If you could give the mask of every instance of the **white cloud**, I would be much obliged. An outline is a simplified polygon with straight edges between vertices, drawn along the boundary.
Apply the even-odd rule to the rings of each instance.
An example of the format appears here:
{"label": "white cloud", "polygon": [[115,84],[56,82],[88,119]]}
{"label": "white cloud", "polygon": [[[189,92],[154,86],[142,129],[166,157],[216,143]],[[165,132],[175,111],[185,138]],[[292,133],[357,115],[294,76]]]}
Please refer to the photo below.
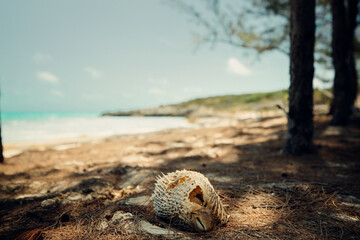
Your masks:
{"label": "white cloud", "polygon": [[52,57],[50,55],[38,52],[38,54],[37,52],[34,56],[34,61],[38,64],[47,63],[52,61]]}
{"label": "white cloud", "polygon": [[59,82],[57,76],[54,75],[54,74],[47,72],[39,72],[38,71],[37,76],[40,80],[45,81],[50,83],[55,84]]}
{"label": "white cloud", "polygon": [[97,79],[101,77],[102,77],[102,72],[94,68],[90,67],[85,67],[84,70],[87,74],[89,74],[92,78]]}
{"label": "white cloud", "polygon": [[162,90],[158,88],[150,88],[149,90],[148,88],[148,93],[156,95],[165,95],[166,93]]}
{"label": "white cloud", "polygon": [[183,88],[184,92],[189,93],[199,93],[203,92],[203,89],[194,87],[189,87],[191,88],[185,88],[184,89]]}
{"label": "white cloud", "polygon": [[55,90],[51,91],[51,94],[56,96],[61,97],[63,96],[63,92],[59,90]]}
{"label": "white cloud", "polygon": [[241,75],[250,75],[251,73],[250,69],[249,69],[245,66],[239,61],[235,58],[234,59],[233,57],[228,59],[228,71],[229,71],[236,74]]}

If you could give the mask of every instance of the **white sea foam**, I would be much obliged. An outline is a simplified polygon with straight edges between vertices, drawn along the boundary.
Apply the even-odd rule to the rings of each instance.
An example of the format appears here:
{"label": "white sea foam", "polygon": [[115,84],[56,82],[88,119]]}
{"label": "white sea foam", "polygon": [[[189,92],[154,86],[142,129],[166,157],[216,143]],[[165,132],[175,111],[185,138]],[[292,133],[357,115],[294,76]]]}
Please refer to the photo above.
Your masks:
{"label": "white sea foam", "polygon": [[65,139],[84,137],[104,137],[113,135],[141,133],[157,131],[170,128],[180,128],[193,126],[185,118],[177,117],[110,117],[88,116],[65,116],[47,115],[47,116],[35,118],[15,118],[7,120],[2,123],[2,131],[3,141],[5,144],[20,143],[40,143]]}

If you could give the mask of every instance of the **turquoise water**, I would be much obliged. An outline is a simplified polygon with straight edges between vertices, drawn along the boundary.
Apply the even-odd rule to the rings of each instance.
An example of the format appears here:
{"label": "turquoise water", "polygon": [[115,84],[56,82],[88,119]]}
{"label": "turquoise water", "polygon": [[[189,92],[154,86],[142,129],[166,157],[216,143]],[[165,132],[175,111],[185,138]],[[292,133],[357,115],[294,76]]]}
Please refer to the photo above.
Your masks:
{"label": "turquoise water", "polygon": [[1,112],[1,119],[2,123],[17,120],[23,120],[34,121],[44,119],[55,118],[59,118],[80,117],[91,117],[98,116],[101,114],[97,112]]}
{"label": "turquoise water", "polygon": [[3,112],[1,115],[1,127],[3,142],[4,144],[19,143],[42,143],[52,141],[66,141],[81,137],[104,137],[113,135],[151,132],[171,128],[193,127],[185,118],[177,117],[101,117],[99,112]]}

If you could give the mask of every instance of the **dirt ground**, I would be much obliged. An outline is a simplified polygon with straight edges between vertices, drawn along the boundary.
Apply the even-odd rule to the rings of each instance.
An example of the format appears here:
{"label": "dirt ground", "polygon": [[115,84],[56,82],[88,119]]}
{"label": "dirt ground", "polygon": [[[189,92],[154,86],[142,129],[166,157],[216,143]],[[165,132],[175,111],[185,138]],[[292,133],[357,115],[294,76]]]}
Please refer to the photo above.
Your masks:
{"label": "dirt ground", "polygon": [[[282,117],[272,117],[239,121],[235,120],[225,126],[216,125],[192,129],[167,130],[156,133],[127,136],[116,136],[97,142],[79,143],[29,150],[7,159],[0,167],[0,239],[360,239],[360,120],[355,118],[348,127],[328,127],[329,117],[324,115],[316,115],[313,153],[297,157],[282,154],[286,133],[286,119]],[[162,172],[166,173],[183,169],[194,170],[204,174],[210,181],[221,198],[230,217],[226,225],[208,233],[190,233],[174,228],[157,218],[153,208],[151,195],[154,189],[155,177]]]}

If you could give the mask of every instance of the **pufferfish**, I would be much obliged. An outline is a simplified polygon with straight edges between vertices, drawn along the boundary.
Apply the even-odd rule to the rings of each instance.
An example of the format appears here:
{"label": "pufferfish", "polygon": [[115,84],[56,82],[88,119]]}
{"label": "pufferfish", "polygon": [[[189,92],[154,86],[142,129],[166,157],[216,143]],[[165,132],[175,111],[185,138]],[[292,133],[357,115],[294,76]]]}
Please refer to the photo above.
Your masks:
{"label": "pufferfish", "polygon": [[222,204],[220,198],[207,178],[199,172],[183,170],[177,170],[166,175],[158,176],[156,180],[154,193],[153,194],[154,206],[157,216],[170,222],[170,224],[181,228],[185,230],[201,232],[210,231],[218,226],[226,223],[229,217],[226,213]]}

